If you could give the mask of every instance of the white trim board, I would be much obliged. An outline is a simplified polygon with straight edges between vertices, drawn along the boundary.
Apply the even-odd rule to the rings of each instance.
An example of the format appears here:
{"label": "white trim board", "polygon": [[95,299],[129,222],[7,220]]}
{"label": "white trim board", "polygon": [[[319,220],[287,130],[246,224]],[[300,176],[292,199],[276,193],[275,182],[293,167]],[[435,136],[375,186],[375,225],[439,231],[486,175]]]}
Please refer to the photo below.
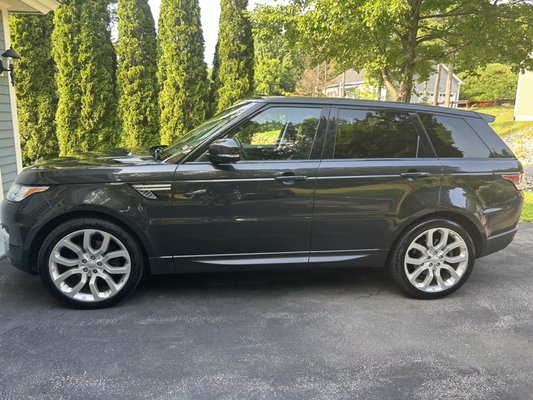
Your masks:
{"label": "white trim board", "polygon": [[51,11],[54,11],[61,4],[55,0],[0,0],[0,8],[6,8],[12,13],[31,13],[46,14]]}
{"label": "white trim board", "polygon": [[[8,78],[9,82],[9,91],[10,105],[12,117],[12,122],[14,142],[17,170],[18,174],[22,169],[22,161],[21,148],[19,127],[18,118],[18,114],[16,102],[16,97],[15,88],[12,86],[10,77]],[[9,18],[9,13],[7,8],[3,7],[0,9],[2,16],[2,20],[4,32],[4,37],[6,49],[11,47],[10,31]]]}

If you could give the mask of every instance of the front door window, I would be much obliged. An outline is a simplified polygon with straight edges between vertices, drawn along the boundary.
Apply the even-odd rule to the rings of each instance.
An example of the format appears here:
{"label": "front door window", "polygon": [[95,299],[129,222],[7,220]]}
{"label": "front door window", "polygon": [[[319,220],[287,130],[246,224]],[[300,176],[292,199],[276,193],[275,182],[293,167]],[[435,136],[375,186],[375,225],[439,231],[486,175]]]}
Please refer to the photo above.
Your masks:
{"label": "front door window", "polygon": [[228,135],[239,141],[241,145],[241,161],[309,160],[314,140],[319,126],[322,108],[272,107],[260,113]]}

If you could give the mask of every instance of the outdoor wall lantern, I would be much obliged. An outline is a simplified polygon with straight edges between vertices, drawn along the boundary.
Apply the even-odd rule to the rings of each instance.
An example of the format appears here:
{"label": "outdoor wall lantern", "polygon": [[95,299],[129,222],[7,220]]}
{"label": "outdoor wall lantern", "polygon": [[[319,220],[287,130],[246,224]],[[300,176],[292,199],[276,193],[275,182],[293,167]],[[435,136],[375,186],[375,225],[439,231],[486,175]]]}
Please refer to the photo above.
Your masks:
{"label": "outdoor wall lantern", "polygon": [[4,60],[5,58],[9,68],[5,68],[2,60],[0,60],[0,73],[9,72],[11,80],[12,86],[15,86],[15,65],[14,65],[17,60],[21,59],[21,56],[11,47],[0,55]]}

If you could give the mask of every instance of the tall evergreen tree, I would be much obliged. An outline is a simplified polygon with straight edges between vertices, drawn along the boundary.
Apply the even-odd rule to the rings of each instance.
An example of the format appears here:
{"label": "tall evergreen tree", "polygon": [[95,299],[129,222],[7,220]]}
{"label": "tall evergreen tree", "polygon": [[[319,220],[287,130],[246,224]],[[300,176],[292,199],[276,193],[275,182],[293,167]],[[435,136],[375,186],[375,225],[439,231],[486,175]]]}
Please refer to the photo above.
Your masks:
{"label": "tall evergreen tree", "polygon": [[204,41],[200,18],[200,8],[197,0],[162,0],[159,24],[159,55],[158,76],[161,90],[159,98],[160,114],[161,143],[169,144],[203,121],[206,117],[209,93],[209,86],[207,76],[207,67],[204,61]]}
{"label": "tall evergreen tree", "polygon": [[213,78],[213,89],[217,112],[221,111],[238,101],[250,96],[253,92],[254,78],[254,53],[251,23],[246,10],[249,0],[221,0],[221,13],[219,31],[219,39],[215,59],[218,63],[214,65]]}
{"label": "tall evergreen tree", "polygon": [[55,13],[53,39],[53,52],[57,65],[57,80],[59,99],[58,108],[56,116],[57,132],[61,154],[69,154],[94,150],[112,146],[117,143],[116,94],[115,86],[116,56],[110,36],[110,20],[107,0],[63,0],[61,5]]}
{"label": "tall evergreen tree", "polygon": [[51,76],[55,68],[55,64],[51,52],[52,43],[51,38],[53,27],[53,14],[45,16],[10,16],[12,46],[23,56],[17,66],[17,104],[22,152],[23,163],[27,165],[35,162],[40,159],[52,158],[58,155],[59,149],[56,135],[55,116],[57,104],[57,89],[54,81]]}
{"label": "tall evergreen tree", "polygon": [[304,56],[287,33],[289,21],[279,20],[278,13],[278,7],[269,5],[260,4],[255,7],[252,17],[254,42],[255,62],[254,80],[255,84],[255,95],[274,96],[290,94],[295,92],[296,86],[304,71]]}
{"label": "tall evergreen tree", "polygon": [[210,77],[210,90],[209,94],[208,115],[213,116],[217,110],[217,106],[216,95],[217,89],[218,75],[220,67],[219,54],[219,43],[218,41],[215,48],[215,52],[213,61],[213,65],[210,71],[211,72]]}
{"label": "tall evergreen tree", "polygon": [[154,20],[147,0],[118,0],[118,30],[119,34],[117,49],[118,62],[117,85],[119,100],[119,115],[121,127],[121,140],[123,145],[130,147],[159,144],[159,123],[157,70],[157,40]]}

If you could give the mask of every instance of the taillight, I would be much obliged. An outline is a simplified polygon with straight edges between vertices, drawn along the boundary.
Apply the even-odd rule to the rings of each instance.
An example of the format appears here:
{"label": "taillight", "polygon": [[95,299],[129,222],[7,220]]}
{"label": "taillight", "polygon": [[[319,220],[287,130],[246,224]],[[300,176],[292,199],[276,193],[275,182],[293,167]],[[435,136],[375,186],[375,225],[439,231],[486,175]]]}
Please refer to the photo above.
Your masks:
{"label": "taillight", "polygon": [[501,175],[502,178],[506,180],[511,181],[517,189],[518,190],[524,190],[526,185],[525,176],[524,174],[517,173],[515,174],[507,174]]}

